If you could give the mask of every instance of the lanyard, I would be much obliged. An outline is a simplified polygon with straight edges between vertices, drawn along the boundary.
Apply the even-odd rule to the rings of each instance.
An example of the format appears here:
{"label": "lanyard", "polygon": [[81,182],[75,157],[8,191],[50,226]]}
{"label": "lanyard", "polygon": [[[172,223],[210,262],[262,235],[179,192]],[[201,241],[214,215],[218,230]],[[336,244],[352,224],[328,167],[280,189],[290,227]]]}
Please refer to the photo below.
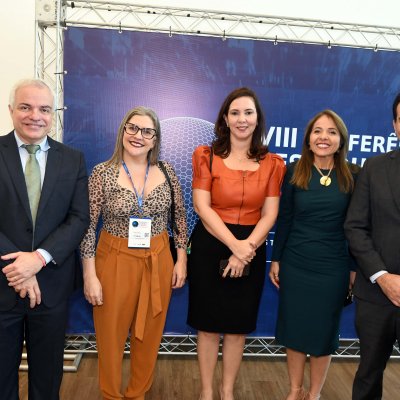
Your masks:
{"label": "lanyard", "polygon": [[148,162],[145,175],[144,183],[143,187],[142,192],[139,196],[139,194],[135,186],[128,168],[123,160],[122,161],[122,165],[127,175],[130,180],[137,198],[138,204],[139,212],[142,213],[142,207],[143,203],[145,186],[148,176],[149,169],[150,165],[150,162]]}

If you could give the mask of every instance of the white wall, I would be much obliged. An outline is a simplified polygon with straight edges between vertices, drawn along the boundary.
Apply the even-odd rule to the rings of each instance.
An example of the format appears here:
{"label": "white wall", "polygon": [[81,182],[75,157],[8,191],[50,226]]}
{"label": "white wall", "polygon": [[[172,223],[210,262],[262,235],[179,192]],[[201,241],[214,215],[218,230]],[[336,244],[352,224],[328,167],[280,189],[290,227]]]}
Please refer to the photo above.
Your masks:
{"label": "white wall", "polygon": [[[235,12],[239,13],[290,17],[306,19],[319,19],[327,21],[398,27],[400,26],[398,8],[398,0],[337,0],[333,2],[327,2],[319,0],[239,0],[204,0],[200,1],[186,0],[156,0],[146,2],[150,5],[185,7],[193,9],[198,9]],[[0,66],[0,135],[9,132],[12,127],[7,108],[9,91],[17,79],[34,76],[34,57],[35,37],[34,33],[35,17],[35,0],[1,0],[2,23],[0,25],[0,52],[2,59]],[[132,3],[136,0],[118,0]],[[139,4],[144,4],[146,1],[135,1]]]}
{"label": "white wall", "polygon": [[0,7],[1,16],[0,33],[0,54],[2,55],[0,65],[0,134],[7,134],[12,128],[11,121],[8,110],[8,100],[9,92],[15,82],[21,78],[34,76],[35,18],[35,0],[1,0]]}

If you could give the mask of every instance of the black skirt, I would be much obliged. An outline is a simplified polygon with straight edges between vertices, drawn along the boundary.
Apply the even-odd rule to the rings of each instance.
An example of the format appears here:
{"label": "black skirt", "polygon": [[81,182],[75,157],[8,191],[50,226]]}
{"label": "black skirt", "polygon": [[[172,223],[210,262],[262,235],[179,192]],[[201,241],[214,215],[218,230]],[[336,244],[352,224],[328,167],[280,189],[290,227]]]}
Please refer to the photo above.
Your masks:
{"label": "black skirt", "polygon": [[[251,262],[249,275],[241,278],[222,278],[219,272],[219,266],[220,260],[229,258],[232,253],[225,245],[209,233],[199,221],[192,234],[192,243],[190,259],[188,267],[189,287],[189,304],[187,324],[198,330],[217,333],[246,334],[250,333],[256,329],[257,316],[266,273],[266,248],[265,244],[259,247],[256,255]],[[254,229],[254,225],[239,225],[225,224],[237,239],[246,239]]]}

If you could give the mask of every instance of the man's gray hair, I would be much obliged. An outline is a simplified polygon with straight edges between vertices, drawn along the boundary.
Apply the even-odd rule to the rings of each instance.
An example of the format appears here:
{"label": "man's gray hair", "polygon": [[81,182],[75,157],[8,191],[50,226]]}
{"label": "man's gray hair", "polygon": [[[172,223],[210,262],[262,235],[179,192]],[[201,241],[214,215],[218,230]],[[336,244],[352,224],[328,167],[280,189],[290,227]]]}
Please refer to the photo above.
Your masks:
{"label": "man's gray hair", "polygon": [[13,86],[13,87],[10,92],[9,99],[9,105],[13,108],[14,108],[15,98],[16,92],[21,88],[29,86],[34,86],[40,88],[44,88],[48,89],[52,97],[52,105],[51,105],[54,112],[54,97],[55,99],[54,93],[51,87],[45,82],[41,79],[23,79],[19,81]]}

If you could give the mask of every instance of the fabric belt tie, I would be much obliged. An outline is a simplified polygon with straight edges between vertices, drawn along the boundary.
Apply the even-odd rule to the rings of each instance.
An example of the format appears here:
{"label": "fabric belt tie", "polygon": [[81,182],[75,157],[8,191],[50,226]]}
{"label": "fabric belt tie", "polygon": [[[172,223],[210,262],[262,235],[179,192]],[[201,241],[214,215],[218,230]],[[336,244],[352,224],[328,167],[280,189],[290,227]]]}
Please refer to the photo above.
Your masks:
{"label": "fabric belt tie", "polygon": [[135,249],[127,247],[128,240],[124,238],[117,238],[102,229],[100,240],[104,240],[109,246],[109,249],[113,248],[118,252],[128,254],[134,257],[144,259],[145,267],[143,270],[136,319],[134,336],[142,342],[143,339],[149,304],[151,300],[152,313],[153,319],[157,316],[164,310],[162,309],[159,270],[159,255],[165,248],[169,248],[169,243],[168,234],[166,231],[158,235],[151,238],[151,249]]}
{"label": "fabric belt tie", "polygon": [[138,307],[135,328],[135,337],[140,340],[143,340],[146,318],[148,312],[149,302],[151,298],[152,314],[153,318],[160,314],[162,311],[160,286],[158,268],[159,252],[151,251],[149,255],[148,251],[144,262],[146,266],[143,271],[141,287],[139,297]]}

